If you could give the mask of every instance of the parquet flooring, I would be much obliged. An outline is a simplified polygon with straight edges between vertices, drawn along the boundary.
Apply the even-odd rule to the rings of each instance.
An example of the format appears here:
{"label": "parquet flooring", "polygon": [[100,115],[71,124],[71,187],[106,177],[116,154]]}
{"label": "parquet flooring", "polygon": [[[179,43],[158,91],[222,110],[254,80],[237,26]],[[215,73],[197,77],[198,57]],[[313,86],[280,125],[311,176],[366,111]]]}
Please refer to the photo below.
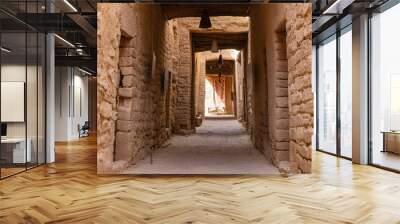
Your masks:
{"label": "parquet flooring", "polygon": [[369,223],[373,224],[400,223],[400,175],[367,166],[352,165],[350,161],[315,152],[313,156],[313,174],[286,177],[274,176],[151,176],[96,176],[96,145],[95,138],[91,137],[80,141],[57,145],[57,163],[40,167],[7,179],[0,181],[0,223],[153,223],[165,223],[169,224],[188,223],[211,223],[216,224],[239,223]]}

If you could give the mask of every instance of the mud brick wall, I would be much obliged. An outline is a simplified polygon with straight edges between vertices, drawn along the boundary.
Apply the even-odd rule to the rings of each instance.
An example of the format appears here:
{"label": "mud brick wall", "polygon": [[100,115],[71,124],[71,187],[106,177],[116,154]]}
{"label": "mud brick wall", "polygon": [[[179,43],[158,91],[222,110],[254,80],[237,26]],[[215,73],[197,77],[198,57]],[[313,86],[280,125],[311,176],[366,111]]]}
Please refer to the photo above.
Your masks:
{"label": "mud brick wall", "polygon": [[313,104],[312,79],[312,47],[311,24],[311,4],[297,4],[287,6],[286,12],[287,18],[286,28],[287,36],[286,40],[287,46],[289,94],[289,125],[290,144],[292,164],[292,169],[298,172],[307,173],[311,173],[311,164],[313,124]]}
{"label": "mud brick wall", "polygon": [[[174,20],[166,21],[160,7],[155,5],[135,4],[99,4],[98,17],[98,117],[98,173],[114,173],[122,171],[126,166],[141,159],[152,150],[159,147],[170,135],[167,126],[167,118],[170,122],[173,111],[166,112],[166,104],[172,109],[176,99],[176,89],[173,85],[175,79],[172,75],[168,92],[163,90],[162,76],[167,73],[176,74],[177,62],[174,47],[176,38],[176,25]],[[153,70],[153,58],[155,58],[155,65]]]}
{"label": "mud brick wall", "polygon": [[300,173],[311,173],[311,144],[313,128],[313,96],[311,86],[311,4],[267,4],[265,5],[252,7],[250,13],[251,27],[249,47],[251,54],[249,60],[253,71],[247,75],[249,79],[254,79],[254,90],[247,89],[254,95],[252,102],[247,103],[254,115],[250,117],[249,126],[254,144],[278,167],[289,172]]}

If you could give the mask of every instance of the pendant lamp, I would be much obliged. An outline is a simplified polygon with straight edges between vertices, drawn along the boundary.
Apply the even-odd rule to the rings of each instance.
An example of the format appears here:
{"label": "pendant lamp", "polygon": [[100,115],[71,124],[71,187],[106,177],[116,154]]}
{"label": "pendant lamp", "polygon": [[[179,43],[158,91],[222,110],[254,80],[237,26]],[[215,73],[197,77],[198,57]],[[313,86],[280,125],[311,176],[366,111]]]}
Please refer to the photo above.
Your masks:
{"label": "pendant lamp", "polygon": [[212,42],[211,48],[211,52],[216,53],[219,51],[218,44],[217,40],[215,38]]}
{"label": "pendant lamp", "polygon": [[206,9],[204,9],[202,14],[199,26],[199,28],[210,28],[212,27],[211,23],[210,18]]}

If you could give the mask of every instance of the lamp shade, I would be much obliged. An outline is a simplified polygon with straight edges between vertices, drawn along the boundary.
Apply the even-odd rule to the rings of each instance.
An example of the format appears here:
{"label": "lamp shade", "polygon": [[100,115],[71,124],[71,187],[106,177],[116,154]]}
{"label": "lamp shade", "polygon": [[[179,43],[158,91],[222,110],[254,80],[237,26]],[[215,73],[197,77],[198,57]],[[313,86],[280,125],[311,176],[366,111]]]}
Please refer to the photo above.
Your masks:
{"label": "lamp shade", "polygon": [[211,52],[216,53],[219,51],[218,44],[217,40],[215,38],[212,42],[211,48]]}
{"label": "lamp shade", "polygon": [[204,10],[202,14],[199,26],[199,28],[210,28],[212,26],[211,23],[210,18],[208,14],[207,10]]}
{"label": "lamp shade", "polygon": [[222,53],[221,55],[220,53],[218,61],[218,65],[222,67],[223,63]]}

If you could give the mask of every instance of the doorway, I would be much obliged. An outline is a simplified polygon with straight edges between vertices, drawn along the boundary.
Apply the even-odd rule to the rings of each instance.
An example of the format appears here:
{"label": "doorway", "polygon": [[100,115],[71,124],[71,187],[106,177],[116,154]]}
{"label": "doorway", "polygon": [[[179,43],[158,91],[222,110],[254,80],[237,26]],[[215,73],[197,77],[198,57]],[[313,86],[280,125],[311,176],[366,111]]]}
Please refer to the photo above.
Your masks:
{"label": "doorway", "polygon": [[230,61],[225,61],[222,65],[228,68],[226,74],[214,74],[209,67],[218,66],[218,62],[212,61],[207,61],[206,66],[205,87],[204,91],[205,91],[204,103],[205,107],[204,109],[206,117],[221,116],[234,116],[234,97],[235,93],[234,82],[234,64],[233,60],[228,60]]}

